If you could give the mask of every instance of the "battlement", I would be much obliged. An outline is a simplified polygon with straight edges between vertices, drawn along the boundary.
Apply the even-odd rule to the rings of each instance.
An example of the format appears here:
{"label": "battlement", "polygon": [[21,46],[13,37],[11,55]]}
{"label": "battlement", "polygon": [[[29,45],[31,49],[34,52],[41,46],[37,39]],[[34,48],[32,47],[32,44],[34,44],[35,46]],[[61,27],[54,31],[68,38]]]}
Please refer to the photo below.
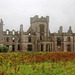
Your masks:
{"label": "battlement", "polygon": [[47,22],[48,24],[49,20],[49,16],[43,17],[42,15],[39,19],[38,15],[34,15],[36,16],[30,18],[30,22],[31,24],[35,22]]}

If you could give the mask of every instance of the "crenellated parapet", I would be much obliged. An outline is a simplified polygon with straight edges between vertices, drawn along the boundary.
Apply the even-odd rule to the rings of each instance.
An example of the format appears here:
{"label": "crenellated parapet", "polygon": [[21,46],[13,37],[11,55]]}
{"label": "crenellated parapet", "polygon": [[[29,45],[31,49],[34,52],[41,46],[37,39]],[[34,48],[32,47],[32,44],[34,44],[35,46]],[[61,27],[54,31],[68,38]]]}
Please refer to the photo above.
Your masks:
{"label": "crenellated parapet", "polygon": [[48,24],[49,20],[49,16],[43,17],[42,15],[39,19],[38,15],[34,15],[36,16],[30,18],[30,22],[31,24],[35,22],[47,22]]}

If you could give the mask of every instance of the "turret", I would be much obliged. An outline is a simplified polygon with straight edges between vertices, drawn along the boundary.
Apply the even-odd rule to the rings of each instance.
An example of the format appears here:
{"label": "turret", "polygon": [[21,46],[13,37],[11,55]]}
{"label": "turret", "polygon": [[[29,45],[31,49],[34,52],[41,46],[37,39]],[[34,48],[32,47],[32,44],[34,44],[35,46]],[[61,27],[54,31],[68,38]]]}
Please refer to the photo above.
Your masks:
{"label": "turret", "polygon": [[21,23],[20,28],[20,35],[23,35],[23,25]]}
{"label": "turret", "polygon": [[62,34],[62,26],[60,26],[58,33],[61,34]]}
{"label": "turret", "polygon": [[72,33],[72,29],[70,25],[68,32],[66,33],[71,34]]}

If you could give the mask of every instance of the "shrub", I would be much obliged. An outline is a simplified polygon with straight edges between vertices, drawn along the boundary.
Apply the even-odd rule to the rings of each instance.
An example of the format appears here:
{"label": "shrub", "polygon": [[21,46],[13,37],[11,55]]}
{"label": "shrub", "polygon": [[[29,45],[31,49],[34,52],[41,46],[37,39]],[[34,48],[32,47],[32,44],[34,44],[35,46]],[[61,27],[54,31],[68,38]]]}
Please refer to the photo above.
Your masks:
{"label": "shrub", "polygon": [[8,52],[9,48],[4,46],[2,47],[0,47],[0,52]]}

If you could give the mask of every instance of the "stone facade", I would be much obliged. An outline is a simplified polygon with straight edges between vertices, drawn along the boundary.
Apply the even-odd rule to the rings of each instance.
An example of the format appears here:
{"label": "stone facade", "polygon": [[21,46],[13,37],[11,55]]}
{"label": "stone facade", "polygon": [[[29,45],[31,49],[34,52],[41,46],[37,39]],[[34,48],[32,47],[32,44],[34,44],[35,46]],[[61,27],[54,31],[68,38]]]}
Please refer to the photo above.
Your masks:
{"label": "stone facade", "polygon": [[30,26],[28,30],[26,31],[28,32],[24,32],[23,29],[23,25],[20,25],[20,31],[16,31],[14,30],[10,31],[9,29],[6,29],[6,31],[3,31],[3,22],[1,18],[0,23],[0,46],[5,46],[9,47],[9,51],[66,51],[64,52],[70,51],[75,52],[75,33],[72,32],[71,25],[69,28],[68,32],[65,32],[64,34],[62,26],[60,27],[58,33],[50,33],[49,28],[49,16],[43,17],[43,15],[40,19],[37,14],[36,16],[35,16],[31,18],[30,19]]}

